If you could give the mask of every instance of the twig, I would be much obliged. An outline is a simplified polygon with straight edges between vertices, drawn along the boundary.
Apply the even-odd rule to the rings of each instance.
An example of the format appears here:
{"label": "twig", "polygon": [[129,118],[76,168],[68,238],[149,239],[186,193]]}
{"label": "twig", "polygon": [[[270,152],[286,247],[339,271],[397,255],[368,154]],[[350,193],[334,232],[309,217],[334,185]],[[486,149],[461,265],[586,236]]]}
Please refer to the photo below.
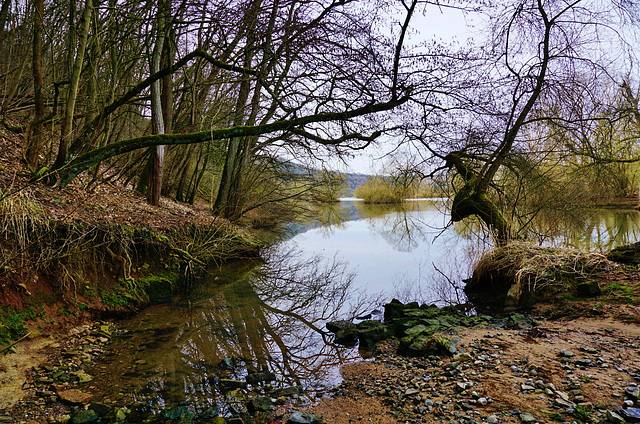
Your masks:
{"label": "twig", "polygon": [[4,354],[11,349],[18,343],[31,335],[31,332],[27,333],[27,334],[13,342],[12,343],[1,350],[0,353]]}

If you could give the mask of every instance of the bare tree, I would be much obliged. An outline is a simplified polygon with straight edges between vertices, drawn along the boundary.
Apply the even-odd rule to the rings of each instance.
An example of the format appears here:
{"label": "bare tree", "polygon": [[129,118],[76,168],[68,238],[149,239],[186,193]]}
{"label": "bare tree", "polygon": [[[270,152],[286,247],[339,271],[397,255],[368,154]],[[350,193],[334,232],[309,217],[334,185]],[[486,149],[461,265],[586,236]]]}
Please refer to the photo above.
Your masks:
{"label": "bare tree", "polygon": [[[508,172],[505,162],[527,138],[527,129],[544,120],[555,120],[565,126],[585,118],[575,116],[570,108],[563,107],[575,91],[576,85],[596,84],[605,79],[616,65],[603,51],[612,45],[621,46],[620,34],[610,29],[617,23],[610,22],[615,18],[608,5],[600,2],[527,0],[513,2],[498,8],[498,13],[493,15],[493,37],[483,56],[477,56],[476,64],[459,73],[466,79],[448,100],[450,108],[447,119],[450,139],[443,143],[442,126],[438,135],[426,135],[421,138],[434,157],[444,162],[443,168],[453,170],[456,191],[451,210],[452,221],[459,221],[473,215],[479,217],[494,233],[498,244],[505,243],[516,235],[510,223],[493,199],[500,192],[497,183],[501,173]],[[548,105],[554,105],[555,114],[549,115]]]}

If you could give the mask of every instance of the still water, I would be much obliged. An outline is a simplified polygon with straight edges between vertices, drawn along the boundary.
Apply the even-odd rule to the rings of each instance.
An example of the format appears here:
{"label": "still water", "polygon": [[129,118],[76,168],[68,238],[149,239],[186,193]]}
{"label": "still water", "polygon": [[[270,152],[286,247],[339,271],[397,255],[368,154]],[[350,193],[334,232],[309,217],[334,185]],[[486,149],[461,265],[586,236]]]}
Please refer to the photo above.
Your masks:
{"label": "still water", "polygon": [[[89,372],[96,377],[92,387],[95,400],[127,406],[134,410],[131,422],[139,422],[146,416],[181,405],[202,416],[233,415],[243,410],[246,394],[260,394],[273,389],[302,385],[306,392],[297,400],[303,404],[340,381],[339,364],[363,358],[358,350],[334,345],[324,326],[327,321],[369,315],[380,316],[381,305],[395,297],[403,301],[446,303],[465,300],[458,289],[462,279],[469,276],[472,263],[490,243],[475,225],[449,225],[444,200],[408,201],[403,205],[373,207],[354,200],[343,201],[320,212],[316,221],[295,229],[296,235],[265,252],[263,260],[234,264],[209,271],[207,280],[186,297],[172,304],[149,307],[130,320],[119,323],[124,332],[115,339],[108,356]],[[640,231],[640,214],[634,211],[591,211],[571,220],[555,221],[552,217],[535,225],[528,236],[542,244],[575,246],[595,250],[607,250],[614,245],[636,241]],[[276,380],[253,384],[244,389],[232,390],[224,380],[245,380],[248,374],[254,376],[270,372]]]}

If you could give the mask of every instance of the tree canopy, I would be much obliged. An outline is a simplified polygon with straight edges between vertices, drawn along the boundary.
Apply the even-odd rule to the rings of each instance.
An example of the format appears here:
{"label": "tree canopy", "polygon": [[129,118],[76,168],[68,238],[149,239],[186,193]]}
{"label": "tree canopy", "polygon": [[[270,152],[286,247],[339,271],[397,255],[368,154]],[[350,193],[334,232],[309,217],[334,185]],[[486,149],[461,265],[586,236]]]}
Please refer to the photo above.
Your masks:
{"label": "tree canopy", "polygon": [[[416,175],[431,176],[447,171],[455,190],[451,216],[454,221],[476,215],[503,241],[518,235],[501,201],[514,198],[506,187],[524,182],[524,175],[545,175],[539,157],[570,163],[571,158],[586,158],[608,172],[611,164],[638,160],[632,154],[620,158],[620,146],[635,146],[638,129],[638,82],[632,68],[639,7],[632,2],[515,0],[507,2],[396,0],[231,0],[224,2],[108,0],[22,2],[3,0],[0,12],[0,84],[3,90],[0,115],[29,118],[23,158],[28,167],[63,188],[84,171],[90,176],[88,185],[109,177],[133,183],[155,204],[160,193],[191,203],[206,192],[216,214],[233,219],[269,199],[255,194],[266,157],[321,158],[366,148],[373,143],[414,146]],[[467,43],[450,43],[425,38],[420,32],[445,9],[479,17],[483,31]]]}

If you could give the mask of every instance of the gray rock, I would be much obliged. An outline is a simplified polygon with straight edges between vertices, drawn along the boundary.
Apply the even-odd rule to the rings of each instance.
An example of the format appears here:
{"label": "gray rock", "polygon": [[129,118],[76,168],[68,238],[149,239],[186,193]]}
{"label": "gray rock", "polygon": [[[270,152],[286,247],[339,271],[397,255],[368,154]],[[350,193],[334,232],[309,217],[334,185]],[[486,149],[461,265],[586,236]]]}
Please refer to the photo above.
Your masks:
{"label": "gray rock", "polygon": [[638,400],[640,397],[640,386],[630,386],[625,389],[625,394],[630,398],[634,400]]}
{"label": "gray rock", "polygon": [[575,407],[575,403],[572,402],[564,399],[560,397],[559,397],[554,400],[555,405],[565,408],[571,408]]}
{"label": "gray rock", "polygon": [[322,416],[316,414],[306,413],[295,411],[288,419],[286,424],[320,424],[322,421]]}
{"label": "gray rock", "polygon": [[521,421],[521,422],[528,423],[532,423],[536,421],[536,419],[532,414],[528,413],[521,413],[520,415],[519,413],[519,417]]}
{"label": "gray rock", "polygon": [[582,358],[575,360],[575,364],[578,365],[586,367],[589,366],[595,366],[595,365],[591,359],[587,358]]}
{"label": "gray rock", "polygon": [[564,349],[560,351],[559,356],[567,358],[573,357],[576,354],[568,350]]}
{"label": "gray rock", "polygon": [[487,418],[486,422],[490,424],[497,424],[499,422],[497,416],[495,415],[491,415]]}
{"label": "gray rock", "polygon": [[625,419],[621,416],[615,412],[610,410],[607,410],[607,421],[612,422],[610,423],[620,424],[625,423]]}
{"label": "gray rock", "polygon": [[635,422],[640,422],[640,408],[635,408],[631,407],[633,408],[626,408],[622,409],[622,415],[628,420],[626,421]]}

